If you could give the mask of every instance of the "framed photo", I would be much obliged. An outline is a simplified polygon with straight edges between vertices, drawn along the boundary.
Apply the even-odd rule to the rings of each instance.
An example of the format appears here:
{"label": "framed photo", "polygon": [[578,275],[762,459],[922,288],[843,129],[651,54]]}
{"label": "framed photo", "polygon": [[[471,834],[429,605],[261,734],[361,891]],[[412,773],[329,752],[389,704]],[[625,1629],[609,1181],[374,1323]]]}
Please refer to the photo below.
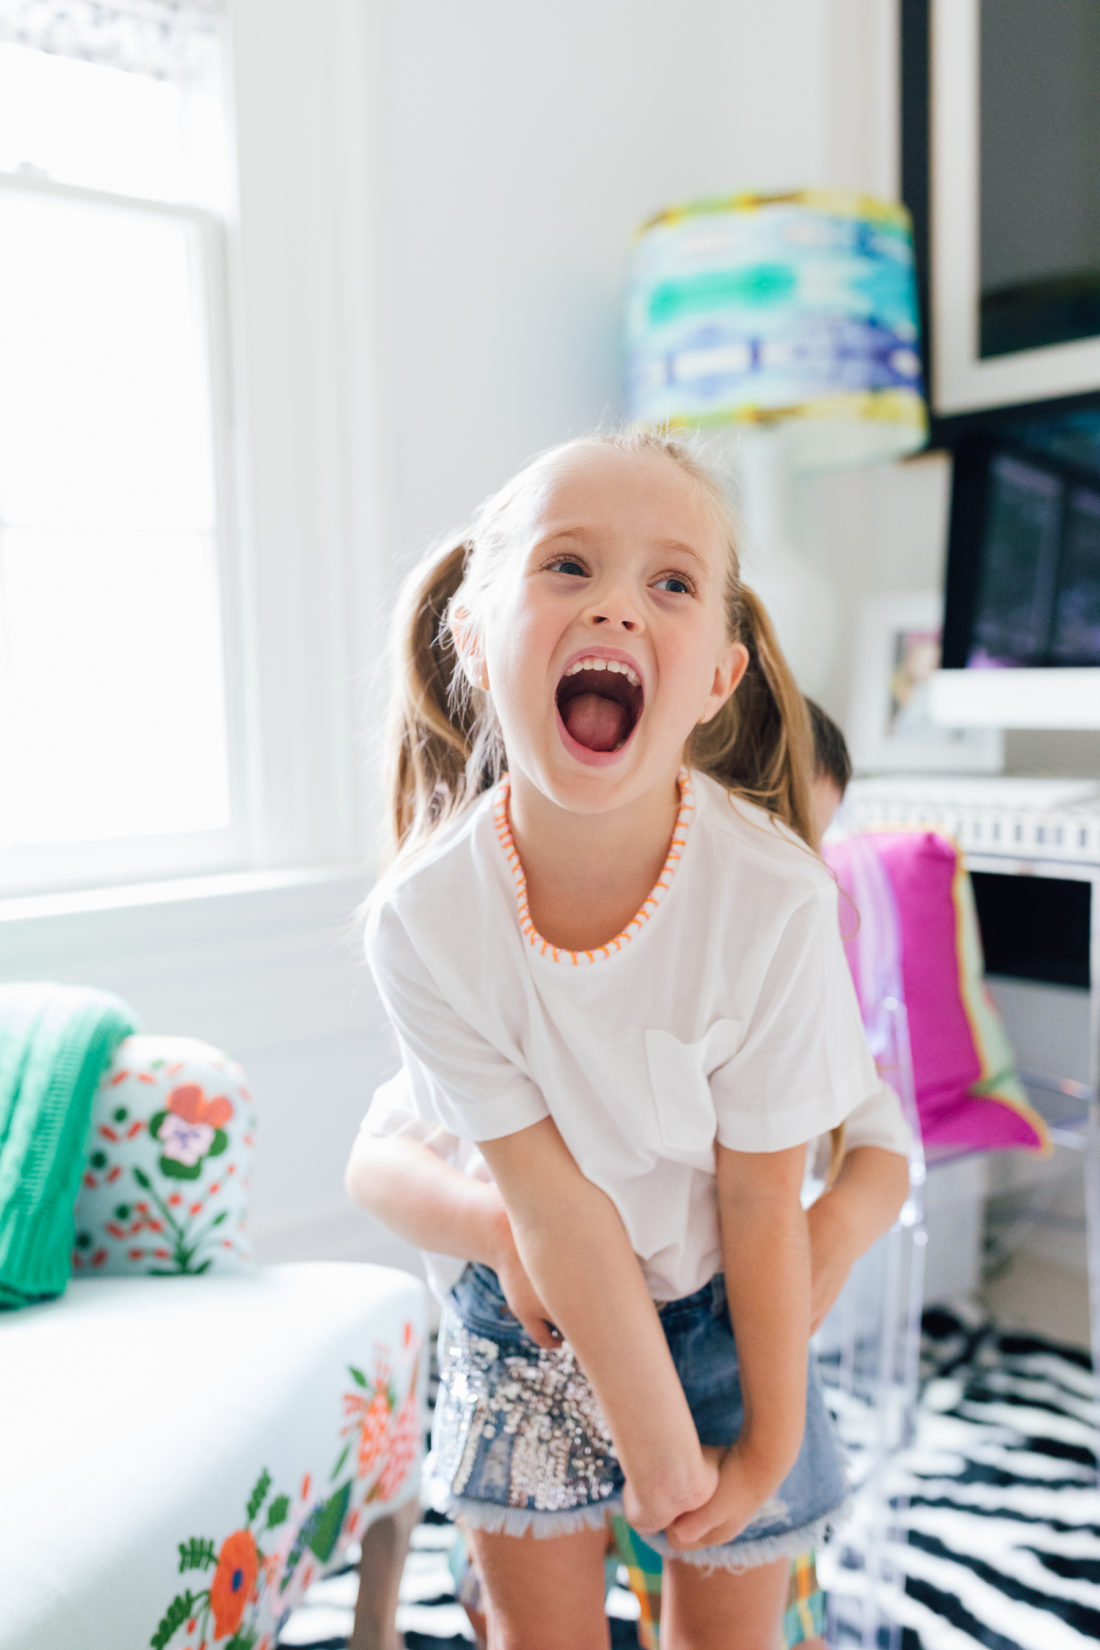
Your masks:
{"label": "framed photo", "polygon": [[994,728],[950,728],[932,721],[929,703],[933,676],[940,664],[943,601],[935,592],[902,592],[868,599],[860,604],[847,732],[855,772],[996,773],[1003,767],[1003,732]]}
{"label": "framed photo", "polygon": [[1092,117],[1100,59],[1100,33],[1093,26],[1094,0],[1011,0],[902,0],[902,193],[913,214],[918,275],[923,301],[933,423],[994,410],[1092,395],[1100,385],[1100,274],[1080,238],[1094,228]]}

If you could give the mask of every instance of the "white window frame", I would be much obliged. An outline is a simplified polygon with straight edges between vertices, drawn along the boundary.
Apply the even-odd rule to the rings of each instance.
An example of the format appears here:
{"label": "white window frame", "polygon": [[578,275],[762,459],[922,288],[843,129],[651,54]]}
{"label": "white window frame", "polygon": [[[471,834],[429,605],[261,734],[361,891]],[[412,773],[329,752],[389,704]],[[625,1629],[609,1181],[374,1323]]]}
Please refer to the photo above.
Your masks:
{"label": "white window frame", "polygon": [[64,978],[116,991],[136,1006],[148,1029],[194,1031],[247,1058],[252,1049],[362,1033],[374,1010],[357,961],[354,914],[376,874],[379,812],[376,727],[381,654],[394,578],[393,448],[386,411],[388,350],[383,251],[376,228],[384,186],[385,20],[359,0],[328,0],[323,8],[302,7],[301,0],[229,0],[229,62],[239,195],[225,225],[231,480],[236,493],[237,580],[227,594],[225,627],[242,692],[245,782],[253,801],[247,870],[0,900],[0,979]]}
{"label": "white window frame", "polygon": [[[17,845],[4,850],[0,864],[0,898],[36,894],[242,869],[248,865],[253,834],[252,802],[244,774],[245,688],[239,650],[231,644],[240,631],[240,583],[227,305],[226,234],[224,224],[210,212],[198,207],[161,202],[35,177],[0,172],[0,190],[178,224],[186,229],[201,277],[194,285],[199,309],[197,329],[205,344],[204,376],[210,419],[216,519],[216,545],[231,821],[224,829],[64,843]],[[108,729],[104,743],[119,748]]]}

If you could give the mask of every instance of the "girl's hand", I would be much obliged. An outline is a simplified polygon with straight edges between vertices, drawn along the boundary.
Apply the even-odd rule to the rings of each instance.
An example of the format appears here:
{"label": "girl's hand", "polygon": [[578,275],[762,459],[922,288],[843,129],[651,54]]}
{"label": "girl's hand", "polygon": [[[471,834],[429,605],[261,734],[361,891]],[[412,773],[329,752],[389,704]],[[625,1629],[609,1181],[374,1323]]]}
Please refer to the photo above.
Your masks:
{"label": "girl's hand", "polygon": [[719,1485],[719,1463],[725,1451],[704,1445],[695,1468],[688,1477],[675,1486],[669,1482],[644,1486],[633,1480],[626,1480],[623,1493],[623,1511],[628,1523],[641,1535],[652,1534],[666,1529],[692,1509],[705,1507],[712,1499]]}
{"label": "girl's hand", "polygon": [[508,1305],[527,1333],[542,1349],[559,1350],[563,1344],[561,1334],[550,1321],[547,1311],[521,1261],[512,1236],[510,1225],[501,1205],[506,1233],[502,1238],[499,1255],[495,1258],[494,1266]]}
{"label": "girl's hand", "polygon": [[704,1454],[717,1463],[718,1481],[715,1493],[707,1503],[677,1517],[665,1533],[671,1547],[681,1551],[720,1545],[734,1539],[750,1522],[777,1487],[774,1470],[768,1470],[760,1460],[743,1451],[739,1442],[724,1450],[705,1447]]}

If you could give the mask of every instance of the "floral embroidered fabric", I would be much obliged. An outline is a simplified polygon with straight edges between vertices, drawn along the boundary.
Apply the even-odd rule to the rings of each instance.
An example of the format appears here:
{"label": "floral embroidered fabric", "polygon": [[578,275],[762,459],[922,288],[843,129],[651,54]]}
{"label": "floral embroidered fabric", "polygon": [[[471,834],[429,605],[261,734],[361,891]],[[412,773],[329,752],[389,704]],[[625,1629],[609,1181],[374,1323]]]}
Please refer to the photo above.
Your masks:
{"label": "floral embroidered fabric", "polygon": [[208,1045],[188,1038],[135,1035],[122,1041],[93,1102],[86,1169],[76,1207],[74,1273],[175,1275],[240,1268],[252,1259],[245,1217],[256,1125],[255,1109],[242,1068]]}
{"label": "floral embroidered fabric", "polygon": [[192,1535],[178,1542],[179,1574],[185,1578],[148,1641],[151,1650],[201,1650],[202,1646],[225,1644],[225,1650],[272,1650],[279,1630],[306,1590],[349,1540],[360,1537],[380,1506],[407,1498],[421,1454],[423,1409],[418,1370],[426,1349],[411,1320],[405,1323],[398,1348],[377,1345],[370,1375],[354,1364],[347,1365],[336,1461],[328,1473],[308,1474],[288,1486],[263,1467],[250,1491],[239,1526],[224,1536]]}

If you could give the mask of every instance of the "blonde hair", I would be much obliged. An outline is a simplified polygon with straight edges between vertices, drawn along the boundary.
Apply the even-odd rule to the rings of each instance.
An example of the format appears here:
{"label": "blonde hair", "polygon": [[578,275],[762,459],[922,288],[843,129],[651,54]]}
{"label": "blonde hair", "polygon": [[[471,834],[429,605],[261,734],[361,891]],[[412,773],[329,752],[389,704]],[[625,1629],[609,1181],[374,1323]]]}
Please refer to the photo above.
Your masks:
{"label": "blonde hair", "polygon": [[513,544],[522,513],[560,460],[587,447],[605,447],[625,454],[661,456],[676,464],[698,490],[724,537],[728,556],[726,603],[728,636],[748,648],[749,664],[740,686],[711,721],[694,730],[686,759],[735,794],[767,809],[816,849],[808,786],[813,770],[812,734],[805,702],[780,651],[769,617],[756,595],[741,581],[738,549],[739,525],[720,483],[681,440],[662,433],[627,431],[580,438],[543,452],[481,506],[468,532],[432,551],[412,572],[402,589],[395,614],[390,657],[391,702],[386,743],[386,793],[393,850],[400,855],[418,848],[443,824],[463,811],[503,773],[504,752],[490,696],[468,683],[452,629],[456,608],[469,612],[476,627],[478,605]]}

